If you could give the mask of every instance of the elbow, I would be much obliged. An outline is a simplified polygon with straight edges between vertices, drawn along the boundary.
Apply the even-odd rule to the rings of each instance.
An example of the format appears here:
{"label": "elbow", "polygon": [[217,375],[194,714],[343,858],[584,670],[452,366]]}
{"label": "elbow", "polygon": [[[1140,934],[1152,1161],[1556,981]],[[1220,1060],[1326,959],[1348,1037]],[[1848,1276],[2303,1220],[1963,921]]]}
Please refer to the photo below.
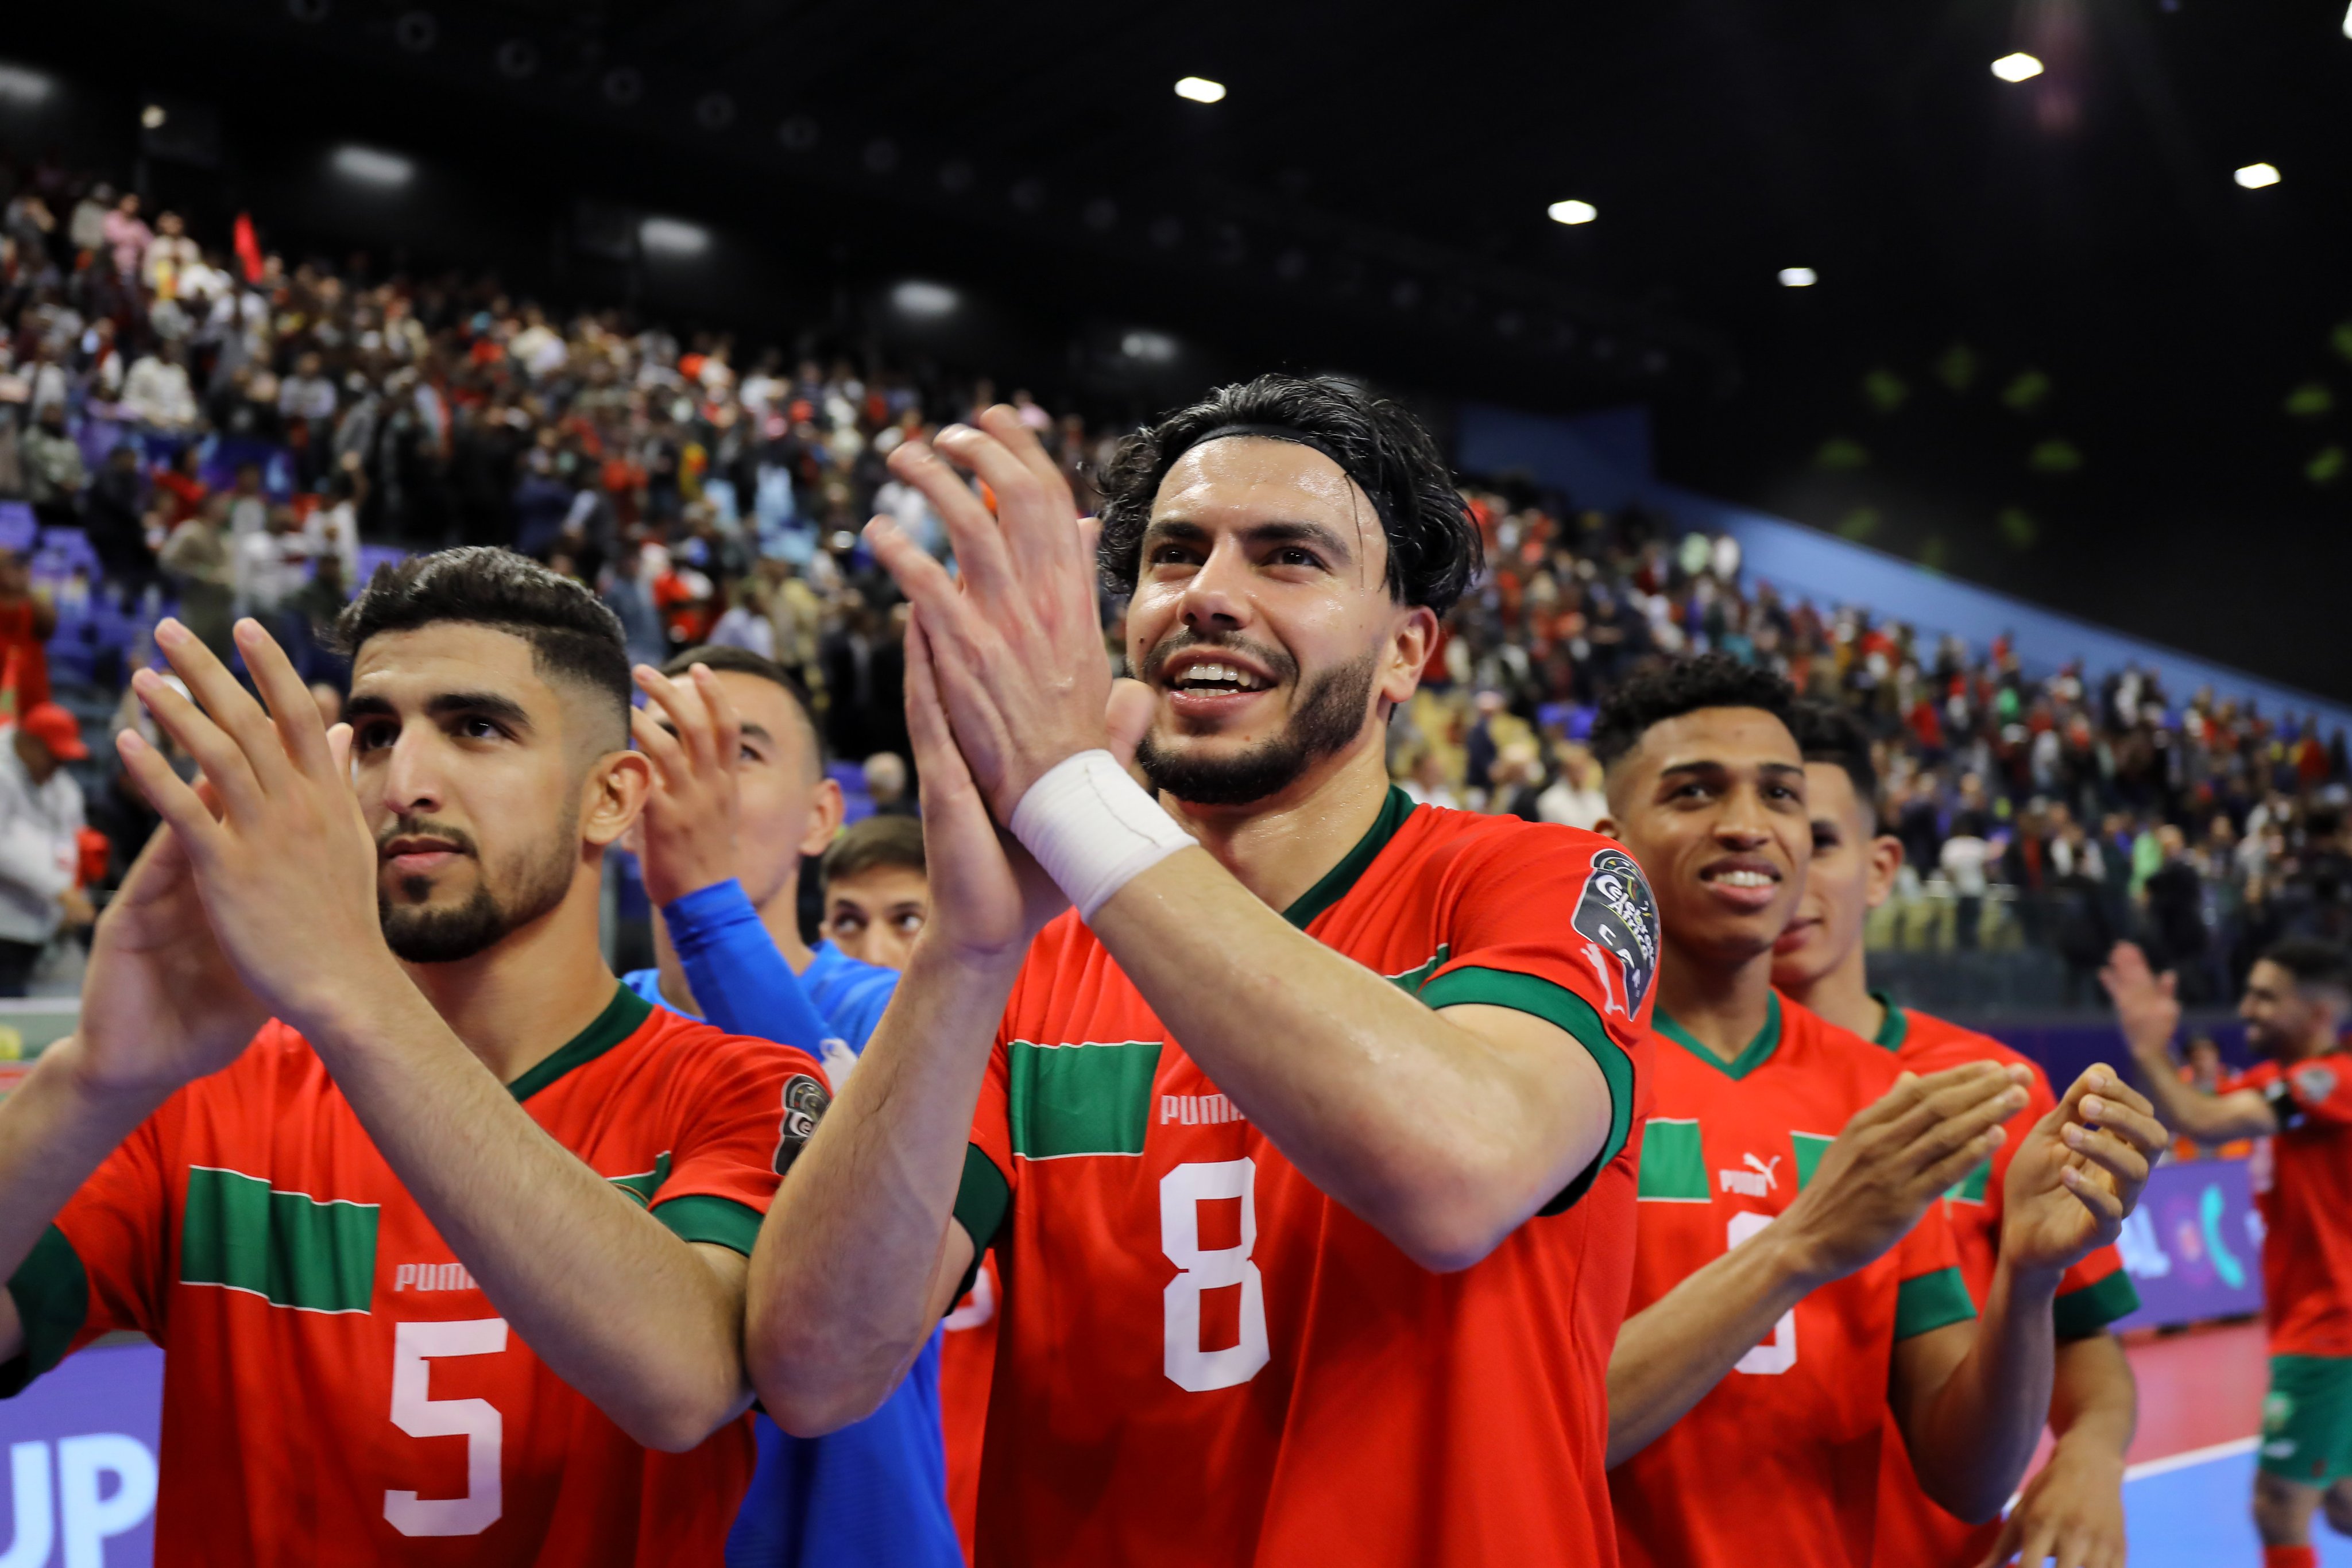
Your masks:
{"label": "elbow", "polygon": [[835,1345],[753,1340],[749,1369],[761,1408],[782,1431],[801,1439],[823,1437],[873,1415],[896,1386],[898,1364],[880,1365],[878,1357],[845,1358]]}
{"label": "elbow", "polygon": [[1403,1204],[1383,1223],[1375,1224],[1415,1264],[1435,1274],[1448,1274],[1465,1271],[1490,1256],[1526,1218],[1526,1214],[1499,1212],[1495,1205],[1467,1199]]}
{"label": "elbow", "polygon": [[761,1409],[786,1433],[797,1438],[814,1438],[826,1436],[872,1416],[883,1402],[884,1395],[868,1396],[868,1390],[848,1387],[824,1390],[803,1387],[776,1388],[772,1393],[763,1386],[761,1396]]}
{"label": "elbow", "polygon": [[722,1401],[711,1397],[676,1401],[666,1405],[632,1412],[626,1419],[616,1418],[616,1422],[634,1441],[649,1449],[670,1454],[684,1454],[696,1448],[749,1408],[749,1398],[740,1396]]}

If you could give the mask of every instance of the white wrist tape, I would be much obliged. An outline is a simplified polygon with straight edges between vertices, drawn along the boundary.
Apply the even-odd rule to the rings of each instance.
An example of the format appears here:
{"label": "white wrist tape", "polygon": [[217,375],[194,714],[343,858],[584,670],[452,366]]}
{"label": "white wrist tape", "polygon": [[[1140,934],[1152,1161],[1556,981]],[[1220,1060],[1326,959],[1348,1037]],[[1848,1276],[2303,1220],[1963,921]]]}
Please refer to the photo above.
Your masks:
{"label": "white wrist tape", "polygon": [[1074,754],[1034,782],[1013,810],[1010,829],[1087,920],[1128,881],[1169,855],[1196,843],[1119,765],[1107,749]]}

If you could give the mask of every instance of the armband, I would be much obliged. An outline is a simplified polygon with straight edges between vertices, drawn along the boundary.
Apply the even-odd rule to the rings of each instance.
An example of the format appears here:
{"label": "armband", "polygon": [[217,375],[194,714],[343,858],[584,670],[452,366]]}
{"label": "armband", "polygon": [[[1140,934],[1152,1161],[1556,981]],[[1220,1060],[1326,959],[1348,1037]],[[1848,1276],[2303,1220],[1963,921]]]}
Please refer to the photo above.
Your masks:
{"label": "armband", "polygon": [[1054,767],[1030,787],[1013,810],[1010,830],[1087,920],[1124,884],[1149,867],[1196,841],[1118,764],[1107,749],[1077,753]]}

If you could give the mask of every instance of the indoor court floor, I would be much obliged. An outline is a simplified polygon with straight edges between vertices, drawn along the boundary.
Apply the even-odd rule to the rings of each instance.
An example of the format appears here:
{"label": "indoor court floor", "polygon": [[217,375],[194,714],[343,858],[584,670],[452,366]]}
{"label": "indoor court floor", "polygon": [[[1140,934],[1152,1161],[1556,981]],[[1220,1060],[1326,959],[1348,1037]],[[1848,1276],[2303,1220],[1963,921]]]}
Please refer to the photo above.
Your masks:
{"label": "indoor court floor", "polygon": [[[2139,1380],[2141,1416],[2125,1491],[2133,1568],[2259,1568],[2261,1553],[2248,1511],[2266,1367],[2261,1325],[2248,1322],[2131,1343],[2127,1350]],[[2352,1539],[2337,1536],[2315,1519],[2315,1541],[2326,1568],[2352,1568]]]}

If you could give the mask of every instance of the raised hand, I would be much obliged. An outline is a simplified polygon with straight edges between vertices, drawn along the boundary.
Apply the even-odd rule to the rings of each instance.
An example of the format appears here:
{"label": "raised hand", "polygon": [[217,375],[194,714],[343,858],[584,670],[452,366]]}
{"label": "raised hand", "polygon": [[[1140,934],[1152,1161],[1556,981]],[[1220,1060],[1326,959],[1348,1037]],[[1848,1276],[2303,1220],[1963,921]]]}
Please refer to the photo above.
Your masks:
{"label": "raised hand", "polygon": [[[638,834],[646,894],[657,906],[736,876],[740,725],[715,674],[698,664],[682,683],[640,664],[634,673],[637,683],[656,706],[634,710],[631,727],[638,747],[655,764],[656,780],[635,831]],[[672,728],[657,721],[666,716]]]}
{"label": "raised hand", "polygon": [[[331,737],[307,689],[283,652],[257,622],[239,621],[235,637],[268,708],[245,691],[220,661],[175,620],[159,623],[155,643],[191,694],[183,697],[152,671],[138,671],[131,686],[160,725],[201,768],[218,812],[154,750],[128,731],[118,741],[123,764],[166,825],[173,848],[157,851],[154,922],[185,921],[193,906],[173,893],[181,856],[218,952],[266,1009],[308,1031],[340,1009],[365,1008],[382,985],[408,985],[383,938],[377,909],[377,852],[349,778],[346,730]],[[183,951],[200,974],[197,946]],[[94,955],[90,988],[102,986]]]}
{"label": "raised hand", "polygon": [[2138,946],[2126,942],[2116,944],[2099,977],[2116,1007],[2118,1023],[2136,1059],[2169,1067],[2168,1047],[2179,1029],[2182,1011],[2171,973],[2155,974]]}
{"label": "raised hand", "polygon": [[[1066,479],[1013,409],[999,406],[982,414],[980,429],[950,424],[929,442],[903,442],[887,459],[894,475],[921,490],[943,520],[953,543],[961,582],[886,517],[869,523],[866,538],[925,623],[939,698],[974,785],[999,823],[1006,822],[1031,783],[1071,755],[1107,746],[1105,716],[1111,680],[1097,608],[1091,528],[1082,524]],[[950,460],[984,480],[997,501],[993,517]]]}
{"label": "raised hand", "polygon": [[1794,1229],[1811,1260],[1809,1270],[1824,1281],[1843,1277],[1874,1260],[1908,1232],[1931,1203],[2000,1145],[2006,1134],[2000,1124],[2026,1104],[2028,1069],[1979,1061],[1924,1077],[1905,1073],[1882,1098],[1856,1113],[1823,1155],[1803,1191],[1777,1223]]}
{"label": "raised hand", "polygon": [[2114,1243],[2148,1178],[2148,1173],[2169,1138],[2148,1102],[2105,1064],[2094,1064],[2076,1080],[2056,1107],[2028,1133],[2010,1165],[2005,1182],[2002,1257],[2020,1268],[2056,1271],[2078,1262],[2097,1247]]}

